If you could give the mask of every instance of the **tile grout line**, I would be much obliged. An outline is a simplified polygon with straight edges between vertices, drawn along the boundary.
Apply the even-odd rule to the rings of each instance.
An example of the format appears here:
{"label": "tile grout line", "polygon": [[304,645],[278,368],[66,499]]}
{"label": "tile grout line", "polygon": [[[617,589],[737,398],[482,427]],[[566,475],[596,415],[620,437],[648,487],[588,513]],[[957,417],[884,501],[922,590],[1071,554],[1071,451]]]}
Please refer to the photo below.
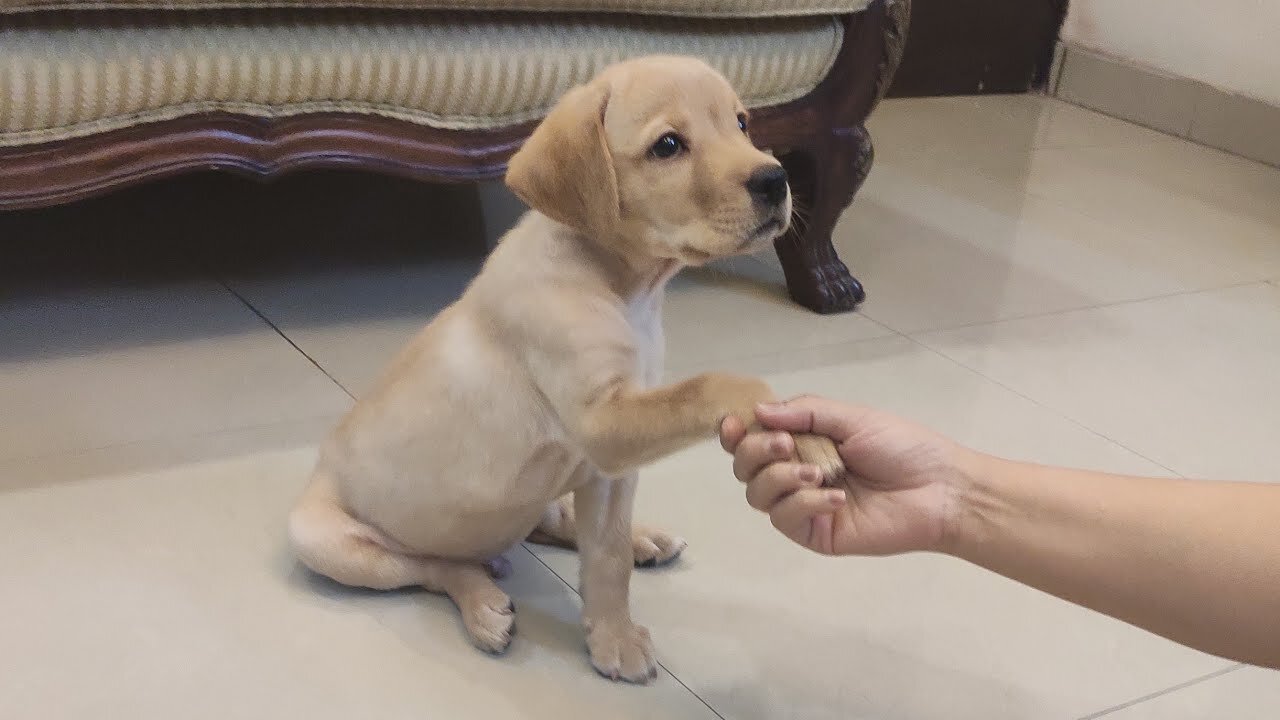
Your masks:
{"label": "tile grout line", "polygon": [[[740,361],[755,362],[792,357],[796,352],[825,351],[843,347],[907,336],[881,322],[859,312],[858,316],[880,328],[884,333],[865,337],[817,343],[789,350],[774,350],[765,352],[745,354],[736,354],[725,358],[674,365],[665,368],[666,372],[679,376],[706,371],[706,366],[727,364]],[[765,372],[761,374],[772,374],[792,372],[797,369]],[[798,368],[802,370],[812,368]]]}
{"label": "tile grout line", "polygon": [[[892,331],[913,339],[917,336],[931,334],[978,328],[1025,320],[1042,319],[1079,312],[1113,308],[1153,301],[1270,284],[1276,284],[1276,280],[1247,280],[1210,287],[1175,291],[1138,298],[1126,299],[1018,315],[990,320],[981,320],[940,327],[909,331]],[[884,327],[889,328],[883,323],[875,321]]]}
{"label": "tile grout line", "polygon": [[902,335],[907,339],[919,347],[978,376],[983,379],[1029,402],[1036,407],[1120,448],[1149,463],[1166,471],[1179,478],[1187,477],[1179,472],[1135,449],[1087,425],[1073,417],[1045,404],[997,379],[992,377],[909,335]]}
{"label": "tile grout line", "polygon": [[226,282],[218,277],[217,282],[222,286],[282,338],[296,351],[309,361],[314,367],[322,373],[353,401],[358,399],[352,392],[328,371],[314,358],[305,351],[282,331],[282,329]]}
{"label": "tile grout line", "polygon": [[[1133,142],[1098,144],[1033,145],[1030,149],[1032,155],[1042,152],[1071,152],[1081,150],[1112,150],[1149,148],[1167,139],[1185,142],[1194,146],[1218,152],[1269,168],[1268,164],[1183,138],[1117,118],[1112,118],[1165,136],[1165,138]],[[1028,187],[1015,186],[985,168],[975,168],[974,171],[981,177],[1005,189],[1021,192],[1026,196],[1035,198],[1099,223],[1108,224],[1107,220],[1096,216],[1083,207],[1067,203],[1055,195]],[[940,146],[939,151],[951,160],[960,160],[957,151]],[[1066,103],[1082,109],[1097,112],[1071,103]]]}
{"label": "tile grout line", "polygon": [[[1052,194],[1040,189],[1029,188],[1020,188],[1027,196],[1036,198],[1042,201],[1052,203],[1069,210],[1081,216],[1103,225],[1110,225],[1111,221],[1096,215],[1087,208],[1065,202]],[[1006,188],[1010,188],[1010,185],[980,169],[977,172],[988,180],[999,184]],[[1048,148],[1035,150],[1034,152],[1040,152],[1045,149],[1050,152],[1068,151],[1074,148]],[[1155,239],[1152,235],[1142,232],[1141,236],[1146,238]],[[1209,201],[1219,202],[1221,198],[1209,197]],[[1148,147],[1145,145],[1137,147]]]}
{"label": "tile grout line", "polygon": [[1230,666],[1186,681],[1168,688],[1110,707],[1098,712],[1081,717],[1079,720],[1096,720],[1112,714],[1199,684],[1228,674],[1243,668],[1244,664],[1237,663]]}
{"label": "tile grout line", "polygon": [[920,340],[917,336],[932,333],[941,333],[997,325],[1027,319],[1045,318],[1079,312],[1117,307],[1144,302],[1254,286],[1266,286],[1273,281],[1262,280],[1237,283],[1221,287],[1179,292],[1147,298],[1100,304],[1092,306],[958,326],[909,334],[896,331],[900,335],[918,346],[992,383],[1046,411],[1097,437],[1107,441],[1160,468],[1180,478],[1186,478],[1184,474],[1109,436],[1093,428],[1081,421],[1053,407],[1048,406],[1036,399]]}
{"label": "tile grout line", "polygon": [[[709,703],[690,687],[664,664],[655,659],[655,663],[696,699],[719,720],[727,719]],[[578,590],[528,547],[528,543],[521,543],[521,548],[528,553],[540,564],[557,579],[564,584],[567,588],[581,599],[581,594]]]}

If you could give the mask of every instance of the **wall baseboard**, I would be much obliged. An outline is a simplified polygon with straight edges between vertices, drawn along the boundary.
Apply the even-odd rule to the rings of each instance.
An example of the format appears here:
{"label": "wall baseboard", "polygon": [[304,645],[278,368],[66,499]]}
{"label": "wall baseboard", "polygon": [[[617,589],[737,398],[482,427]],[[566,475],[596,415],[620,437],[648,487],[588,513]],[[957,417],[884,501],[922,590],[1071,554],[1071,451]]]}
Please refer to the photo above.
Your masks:
{"label": "wall baseboard", "polygon": [[1049,80],[1049,93],[1065,101],[1250,159],[1280,167],[1280,107],[1230,93],[1196,80],[1165,74],[1129,61],[1096,53],[1060,42]]}

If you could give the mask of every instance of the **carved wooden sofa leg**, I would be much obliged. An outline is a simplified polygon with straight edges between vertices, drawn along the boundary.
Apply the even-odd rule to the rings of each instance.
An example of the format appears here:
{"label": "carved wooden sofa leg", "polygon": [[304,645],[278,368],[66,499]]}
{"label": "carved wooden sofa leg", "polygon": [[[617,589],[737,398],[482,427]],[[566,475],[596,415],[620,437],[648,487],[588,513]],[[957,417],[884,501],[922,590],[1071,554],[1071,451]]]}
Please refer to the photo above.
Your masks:
{"label": "carved wooden sofa leg", "polygon": [[851,311],[866,298],[863,287],[840,259],[830,239],[840,215],[848,207],[872,168],[873,147],[864,122],[887,90],[902,57],[911,10],[911,0],[873,0],[864,12],[846,17],[844,45],[826,79],[799,108],[768,108],[753,116],[753,125],[763,132],[753,134],[764,147],[772,147],[788,172],[798,216],[791,231],[775,243],[792,299],[821,314]]}
{"label": "carved wooden sofa leg", "polygon": [[832,232],[842,212],[847,208],[869,172],[873,158],[873,149],[869,135],[863,126],[836,129],[812,148],[794,149],[780,158],[788,172],[797,211],[793,229],[775,242],[775,247],[784,271],[789,292],[795,301],[819,313],[834,313],[852,310],[865,299],[864,289],[839,257],[832,243]]}

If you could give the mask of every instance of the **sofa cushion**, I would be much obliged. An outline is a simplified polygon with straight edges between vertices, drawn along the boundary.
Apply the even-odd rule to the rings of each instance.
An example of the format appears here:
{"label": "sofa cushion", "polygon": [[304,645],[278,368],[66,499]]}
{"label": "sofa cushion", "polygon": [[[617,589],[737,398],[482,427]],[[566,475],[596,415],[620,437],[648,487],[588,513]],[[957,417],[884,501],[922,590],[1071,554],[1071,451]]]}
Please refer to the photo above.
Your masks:
{"label": "sofa cushion", "polygon": [[608,12],[671,15],[691,17],[776,17],[800,15],[844,14],[865,9],[872,0],[0,0],[0,13],[37,10],[84,9],[183,9],[305,7],[364,7],[412,9],[502,11]]}
{"label": "sofa cushion", "polygon": [[758,20],[690,20],[647,16],[437,13],[368,13],[275,10],[209,13],[111,13],[112,21],[92,27],[68,14],[22,15],[0,20],[0,147],[41,143],[205,112],[220,111],[270,117],[320,112],[343,112],[379,115],[443,128],[478,129],[508,126],[539,118],[565,90],[588,79],[611,61],[655,52],[699,55],[724,73],[751,107],[778,104],[806,95],[826,76],[842,44],[842,25],[832,16]]}

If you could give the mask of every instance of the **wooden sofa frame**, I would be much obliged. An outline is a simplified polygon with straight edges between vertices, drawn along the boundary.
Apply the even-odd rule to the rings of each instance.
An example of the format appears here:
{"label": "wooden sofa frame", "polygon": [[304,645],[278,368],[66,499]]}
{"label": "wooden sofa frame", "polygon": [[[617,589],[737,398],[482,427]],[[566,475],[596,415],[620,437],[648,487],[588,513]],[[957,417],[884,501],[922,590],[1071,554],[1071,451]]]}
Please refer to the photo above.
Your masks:
{"label": "wooden sofa frame", "polygon": [[[397,175],[423,181],[454,183],[476,182],[502,177],[506,162],[532,130],[533,122],[490,131],[443,130],[376,116],[330,113],[267,119],[222,113],[206,113],[51,143],[0,148],[0,210],[43,207],[76,201],[126,186],[193,171],[228,170],[266,181],[297,170],[341,167]],[[832,229],[870,171],[874,152],[864,122],[890,84],[901,58],[910,14],[911,0],[874,0],[866,10],[844,17],[844,43],[829,75],[808,95],[792,102],[753,111],[752,136],[759,146],[773,149],[788,171],[801,221],[775,244],[792,298],[821,314],[852,310],[865,298],[863,288],[840,259],[831,242]]]}

